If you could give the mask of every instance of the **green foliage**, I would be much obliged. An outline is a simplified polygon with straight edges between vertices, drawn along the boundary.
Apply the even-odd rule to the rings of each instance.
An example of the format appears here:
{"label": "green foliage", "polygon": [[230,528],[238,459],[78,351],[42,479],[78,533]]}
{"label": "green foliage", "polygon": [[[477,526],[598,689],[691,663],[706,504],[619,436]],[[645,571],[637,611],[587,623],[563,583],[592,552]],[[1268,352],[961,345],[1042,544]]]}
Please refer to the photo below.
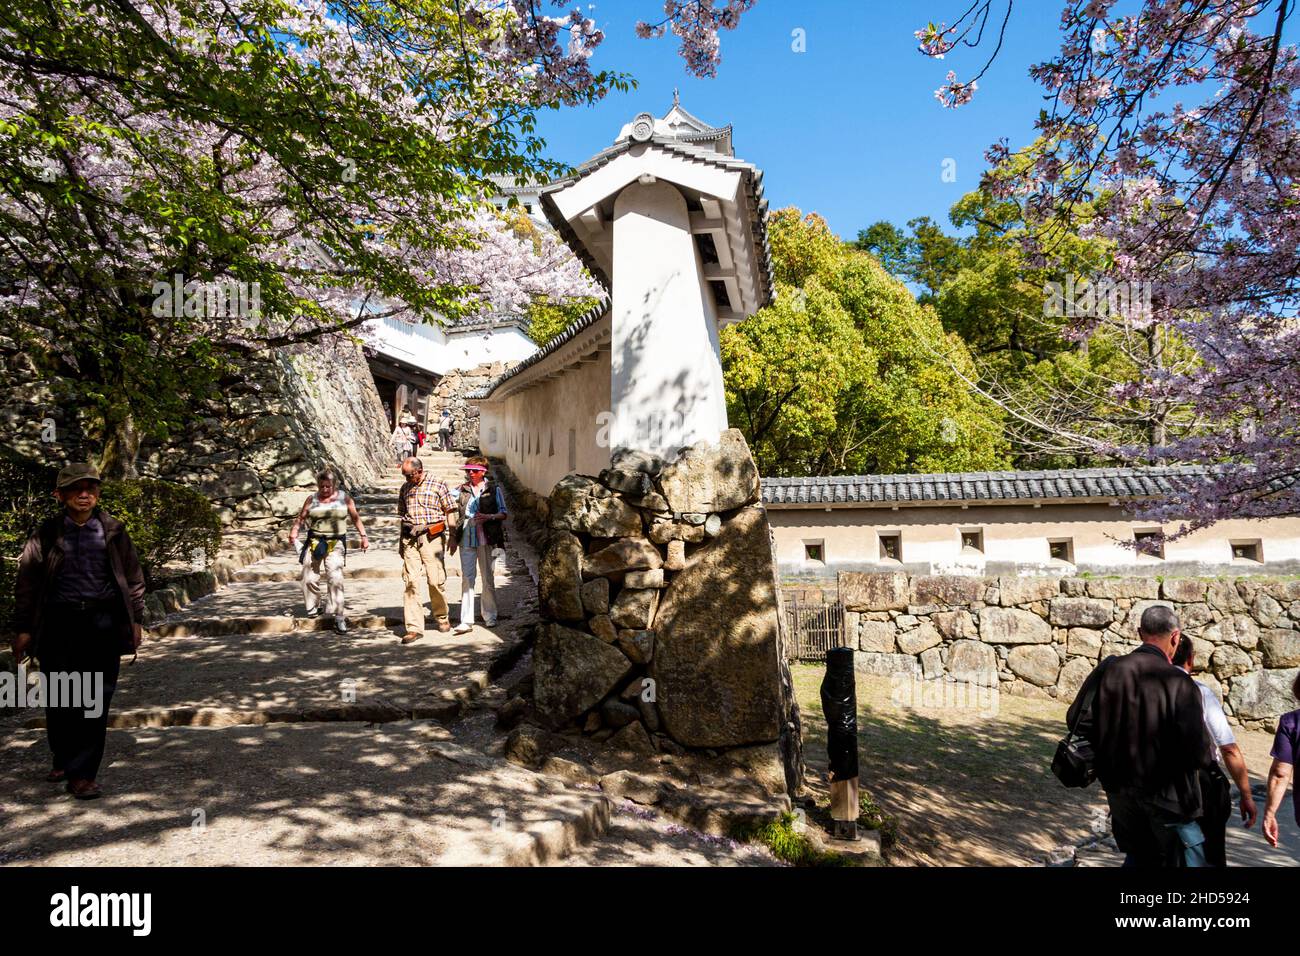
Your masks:
{"label": "green foliage", "polygon": [[[1159,436],[1186,424],[1187,415],[1176,408],[1114,397],[1115,388],[1138,378],[1154,367],[1173,368],[1194,360],[1189,350],[1167,331],[1158,334],[1114,318],[1098,322],[1082,341],[1065,337],[1066,316],[1047,314],[1049,282],[1064,287],[1069,277],[1105,276],[1112,267],[1110,243],[1079,235],[1093,211],[1092,205],[1076,207],[1073,229],[1027,222],[1019,199],[997,197],[983,187],[962,197],[950,210],[951,223],[965,235],[950,235],[926,216],[908,221],[907,231],[882,221],[860,232],[855,246],[876,256],[893,275],[918,286],[920,303],[933,307],[945,331],[957,335],[973,356],[979,386],[1012,413],[1005,418],[1017,467],[1069,467],[1101,463],[1093,450],[1096,441],[1124,444],[1161,443]],[[1026,164],[1040,145],[1036,143],[991,174],[995,179]]]}
{"label": "green foliage", "polygon": [[58,507],[50,492],[57,470],[0,455],[0,633],[12,633],[17,561],[24,545],[32,530],[46,517],[55,513]]}
{"label": "green foliage", "polygon": [[859,794],[860,815],[857,822],[860,827],[869,830],[879,831],[881,835],[881,844],[882,850],[896,845],[898,838],[898,823],[895,817],[885,812],[874,800],[868,792],[861,790]]}
{"label": "green foliage", "polygon": [[540,296],[531,303],[527,313],[529,325],[529,336],[540,346],[544,346],[566,330],[597,305],[599,300],[592,298],[583,298],[553,302],[544,296]]}
{"label": "green foliage", "polygon": [[1000,416],[996,407],[974,396],[964,380],[975,377],[974,363],[959,337],[944,332],[933,310],[921,307],[902,283],[887,274],[871,256],[840,243],[820,217],[789,208],[774,212],[768,224],[779,290],[775,303],[723,332],[720,341],[730,421],[743,430],[762,473],[773,476],[980,470],[1000,467],[1005,463]]}
{"label": "green foliage", "polygon": [[857,866],[856,862],[838,853],[821,849],[796,828],[796,815],[786,812],[777,819],[764,824],[752,824],[734,828],[732,835],[735,839],[760,844],[766,847],[779,859],[795,866],[814,867],[842,867]]}
{"label": "green foliage", "polygon": [[148,587],[152,588],[166,565],[176,562],[188,562],[196,550],[202,551],[206,564],[216,557],[221,541],[220,519],[208,499],[194,488],[162,481],[142,479],[138,480],[109,480],[104,483],[101,499],[103,509],[124,522],[141,561]]}

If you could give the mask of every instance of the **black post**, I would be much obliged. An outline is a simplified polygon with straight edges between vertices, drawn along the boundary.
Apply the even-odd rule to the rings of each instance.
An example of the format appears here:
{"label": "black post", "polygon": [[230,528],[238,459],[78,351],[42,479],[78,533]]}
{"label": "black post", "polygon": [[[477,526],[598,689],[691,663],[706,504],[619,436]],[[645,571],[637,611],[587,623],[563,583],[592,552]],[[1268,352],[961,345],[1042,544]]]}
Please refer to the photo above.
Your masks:
{"label": "black post", "polygon": [[821,703],[827,723],[827,749],[831,780],[832,817],[835,822],[835,837],[844,839],[857,840],[859,762],[857,740],[855,672],[853,665],[854,651],[849,647],[836,647],[828,650],[826,656],[826,671],[820,690]]}

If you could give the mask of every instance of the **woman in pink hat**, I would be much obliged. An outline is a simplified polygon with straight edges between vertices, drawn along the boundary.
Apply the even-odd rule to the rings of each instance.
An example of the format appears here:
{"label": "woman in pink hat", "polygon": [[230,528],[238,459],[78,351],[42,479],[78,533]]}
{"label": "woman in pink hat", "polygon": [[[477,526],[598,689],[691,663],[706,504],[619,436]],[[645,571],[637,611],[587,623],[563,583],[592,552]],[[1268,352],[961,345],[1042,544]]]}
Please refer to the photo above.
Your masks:
{"label": "woman in pink hat", "polygon": [[458,488],[457,499],[460,519],[456,526],[460,531],[457,539],[453,537],[450,549],[453,554],[459,546],[462,574],[462,591],[459,622],[453,632],[460,634],[466,633],[473,628],[476,578],[481,576],[483,614],[484,624],[492,628],[498,623],[491,554],[493,549],[504,546],[504,522],[507,517],[504,495],[499,485],[488,476],[488,462],[483,456],[468,458],[464,466],[468,480]]}

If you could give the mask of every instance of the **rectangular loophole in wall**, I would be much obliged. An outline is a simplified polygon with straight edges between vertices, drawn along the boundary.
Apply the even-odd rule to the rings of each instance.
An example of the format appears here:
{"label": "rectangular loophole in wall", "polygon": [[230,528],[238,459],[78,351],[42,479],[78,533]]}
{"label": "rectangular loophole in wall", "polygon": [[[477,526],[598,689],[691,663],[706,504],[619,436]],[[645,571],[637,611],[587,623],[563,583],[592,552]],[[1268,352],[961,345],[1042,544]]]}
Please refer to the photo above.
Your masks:
{"label": "rectangular loophole in wall", "polygon": [[1072,538],[1054,538],[1048,540],[1049,560],[1063,563],[1074,564],[1074,554]]}
{"label": "rectangular loophole in wall", "polygon": [[570,428],[568,434],[568,449],[567,470],[571,473],[577,470],[576,428]]}
{"label": "rectangular loophole in wall", "polygon": [[984,553],[984,538],[982,529],[967,529],[960,531],[961,550],[965,553]]}
{"label": "rectangular loophole in wall", "polygon": [[824,540],[806,540],[803,542],[804,550],[804,562],[821,564],[825,564],[825,555]]}
{"label": "rectangular loophole in wall", "polygon": [[1262,539],[1250,539],[1238,540],[1234,539],[1230,541],[1231,554],[1233,563],[1263,564]]}
{"label": "rectangular loophole in wall", "polygon": [[1134,530],[1134,538],[1138,554],[1156,560],[1163,560],[1165,556],[1164,544],[1161,532],[1157,529]]}
{"label": "rectangular loophole in wall", "polygon": [[901,531],[878,532],[879,546],[879,561],[902,562],[902,548]]}

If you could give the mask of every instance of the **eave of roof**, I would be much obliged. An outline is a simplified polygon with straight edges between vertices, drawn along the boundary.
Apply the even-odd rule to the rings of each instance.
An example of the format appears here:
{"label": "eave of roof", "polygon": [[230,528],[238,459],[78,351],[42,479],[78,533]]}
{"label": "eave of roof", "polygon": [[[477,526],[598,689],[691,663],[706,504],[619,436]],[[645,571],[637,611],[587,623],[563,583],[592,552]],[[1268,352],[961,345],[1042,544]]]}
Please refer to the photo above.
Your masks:
{"label": "eave of roof", "polygon": [[585,329],[593,325],[608,312],[610,303],[607,298],[602,300],[563,332],[506,372],[479,389],[466,394],[466,399],[486,399],[505,382],[544,359],[570,341]]}
{"label": "eave of roof", "polygon": [[[761,272],[760,287],[763,297],[762,305],[769,305],[775,297],[774,273],[767,229],[768,204],[763,192],[763,173],[753,164],[700,147],[690,145],[675,138],[656,134],[646,142],[687,159],[708,163],[724,169],[739,171],[743,175],[752,210],[751,230]],[[551,194],[569,186],[612,161],[638,144],[629,139],[610,146],[574,169],[573,173],[546,186],[541,193],[540,202],[548,220],[586,267],[608,289],[612,288],[610,278],[599,265],[559,210]]]}
{"label": "eave of roof", "polygon": [[810,478],[762,478],[762,496],[765,504],[790,506],[927,504],[937,506],[975,502],[1028,502],[1137,499],[1162,497],[1180,491],[1188,483],[1210,480],[1210,470],[1202,466],[1168,466],[1147,468],[1104,468],[927,474],[921,475],[871,475]]}

